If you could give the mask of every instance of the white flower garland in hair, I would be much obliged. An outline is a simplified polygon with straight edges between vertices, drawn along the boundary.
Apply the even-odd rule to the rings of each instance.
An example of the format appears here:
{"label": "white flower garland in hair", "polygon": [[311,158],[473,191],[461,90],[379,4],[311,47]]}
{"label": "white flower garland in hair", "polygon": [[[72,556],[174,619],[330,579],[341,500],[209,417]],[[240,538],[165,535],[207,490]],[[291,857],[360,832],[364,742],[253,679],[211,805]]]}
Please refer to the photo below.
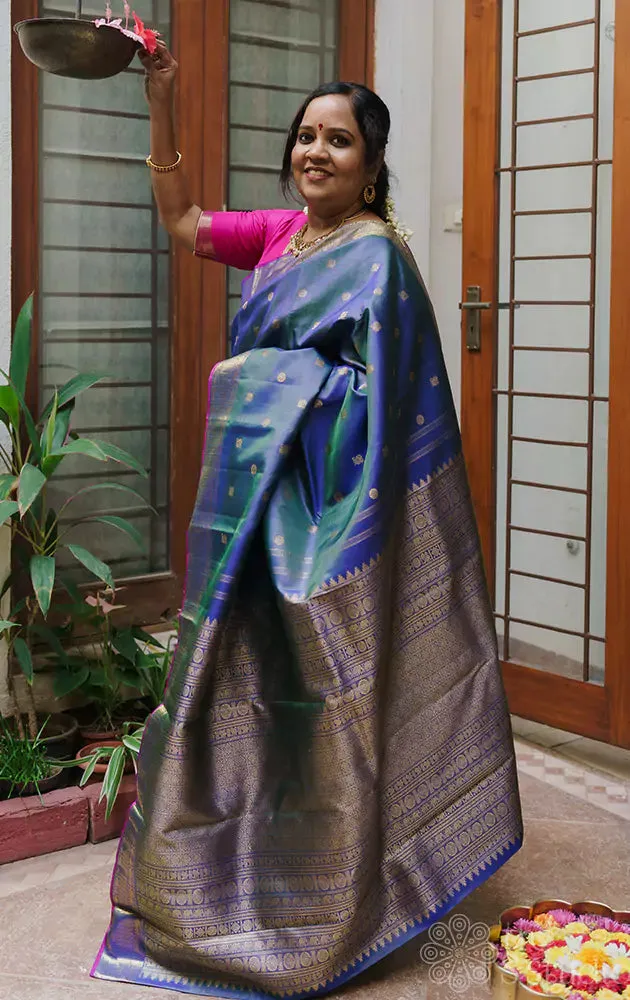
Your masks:
{"label": "white flower garland in hair", "polygon": [[413,231],[403,226],[397,216],[395,204],[391,196],[388,196],[385,203],[385,220],[392,228],[403,242],[408,243],[413,233]]}

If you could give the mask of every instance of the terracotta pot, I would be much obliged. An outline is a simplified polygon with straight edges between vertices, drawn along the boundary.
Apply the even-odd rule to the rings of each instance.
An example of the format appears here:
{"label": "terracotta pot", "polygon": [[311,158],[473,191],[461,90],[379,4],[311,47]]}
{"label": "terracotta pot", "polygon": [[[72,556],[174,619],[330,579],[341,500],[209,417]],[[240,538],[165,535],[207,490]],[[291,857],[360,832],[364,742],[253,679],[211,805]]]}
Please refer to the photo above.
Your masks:
{"label": "terracotta pot", "polygon": [[62,768],[54,768],[51,774],[47,777],[40,780],[37,784],[33,783],[29,783],[21,787],[16,784],[11,792],[12,783],[5,779],[0,779],[0,798],[11,798],[35,796],[41,794],[51,791],[58,787],[61,783],[64,773]]}
{"label": "terracotta pot", "polygon": [[[77,764],[82,770],[86,770],[89,762],[83,759],[88,757],[96,750],[100,747],[113,747],[122,746],[122,742],[117,739],[104,739],[83,746],[78,752],[75,757]],[[106,758],[101,760],[96,764],[92,773],[100,776],[104,775],[107,770],[110,758]],[[124,772],[130,774],[133,770],[133,765],[130,760],[126,760]]]}

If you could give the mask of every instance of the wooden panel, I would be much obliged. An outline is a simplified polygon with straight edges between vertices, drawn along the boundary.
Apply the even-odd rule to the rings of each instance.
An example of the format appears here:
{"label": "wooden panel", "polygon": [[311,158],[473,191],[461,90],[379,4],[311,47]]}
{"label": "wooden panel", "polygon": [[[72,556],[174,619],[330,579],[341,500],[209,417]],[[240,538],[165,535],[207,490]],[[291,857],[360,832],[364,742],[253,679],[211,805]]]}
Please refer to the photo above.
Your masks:
{"label": "wooden panel", "polygon": [[[466,17],[464,139],[464,181],[463,286],[476,285],[481,287],[483,300],[495,303],[497,294],[498,186],[495,172],[498,162],[500,59],[500,4],[495,0],[466,0]],[[494,533],[495,489],[492,471],[494,443],[494,413],[493,390],[495,309],[481,312],[482,332],[482,351],[470,354],[466,349],[462,322],[462,384],[461,393],[462,433],[473,500],[478,521],[486,570],[492,591],[494,587],[495,542]]]}
{"label": "wooden panel", "polygon": [[609,740],[609,712],[607,694],[605,688],[562,677],[513,663],[503,663],[502,667],[507,696],[511,713],[550,726],[583,735],[596,740],[605,741]]}
{"label": "wooden panel", "polygon": [[626,56],[630,50],[630,5],[617,1],[615,17],[615,68],[612,248],[610,335],[610,399],[609,432],[607,572],[607,635],[606,674],[610,700],[611,738],[614,743],[630,748],[630,521],[628,517],[628,504],[630,496],[630,396],[628,389],[630,378],[630,299],[627,286],[630,269],[630,250],[628,239],[630,228],[630,188],[627,183],[630,172],[630,65]]}
{"label": "wooden panel", "polygon": [[339,78],[349,82],[364,83],[370,86],[373,81],[373,65],[372,69],[372,81],[368,77],[368,68],[373,59],[373,55],[368,56],[369,47],[373,50],[374,28],[374,17],[373,0],[340,0],[339,19]]}
{"label": "wooden panel", "polygon": [[[173,315],[171,426],[172,533],[171,538],[172,566],[183,581],[186,558],[186,532],[194,502],[201,461],[207,396],[207,379],[211,366],[224,355],[225,303],[225,269],[193,257],[187,250],[175,246],[173,253],[172,283]],[[193,201],[205,208],[222,208],[225,197],[226,101],[228,44],[227,33],[228,0],[175,0],[173,7],[173,50],[180,66],[176,106],[178,140]]]}
{"label": "wooden panel", "polygon": [[[38,188],[38,89],[37,70],[23,55],[16,35],[12,32],[11,51],[12,108],[12,324],[29,294],[36,289],[38,277],[38,224],[36,207],[39,199]],[[38,15],[38,0],[21,0],[12,4],[12,24]],[[29,400],[36,398],[37,386],[29,386]],[[38,338],[33,336],[33,350],[37,351]],[[37,370],[37,353],[32,368]]]}

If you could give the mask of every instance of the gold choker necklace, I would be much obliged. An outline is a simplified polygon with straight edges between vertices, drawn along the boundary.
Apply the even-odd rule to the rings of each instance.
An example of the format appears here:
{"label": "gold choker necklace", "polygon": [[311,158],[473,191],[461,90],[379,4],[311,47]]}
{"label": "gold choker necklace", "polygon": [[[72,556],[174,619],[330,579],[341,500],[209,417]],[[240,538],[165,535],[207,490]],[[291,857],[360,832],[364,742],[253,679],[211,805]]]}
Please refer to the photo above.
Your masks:
{"label": "gold choker necklace", "polygon": [[305,223],[291,238],[284,253],[290,253],[297,257],[307,250],[313,247],[336,232],[346,223],[354,220],[365,214],[365,209],[363,209],[351,216],[342,218],[332,229],[313,240],[307,241],[304,238],[308,228],[309,222]]}

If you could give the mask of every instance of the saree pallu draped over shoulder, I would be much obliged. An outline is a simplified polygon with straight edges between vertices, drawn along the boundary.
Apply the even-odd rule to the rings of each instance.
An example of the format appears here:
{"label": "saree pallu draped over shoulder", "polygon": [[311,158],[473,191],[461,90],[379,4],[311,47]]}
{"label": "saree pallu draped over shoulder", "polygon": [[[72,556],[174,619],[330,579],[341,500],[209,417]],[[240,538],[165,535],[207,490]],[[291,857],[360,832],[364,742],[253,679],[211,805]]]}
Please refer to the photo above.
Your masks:
{"label": "saree pallu draped over shoulder", "polygon": [[196,506],[190,527],[187,584],[178,644],[165,702],[150,718],[140,756],[137,799],[124,831],[112,885],[113,918],[92,974],[209,997],[306,997],[326,994],[436,921],[504,863],[520,846],[522,831],[511,731],[498,664],[495,635],[453,405],[432,310],[412,257],[385,224],[361,221],[348,226],[298,260],[284,255],[245,280],[242,306],[232,328],[233,358],[218,365],[211,376],[206,449]]}

